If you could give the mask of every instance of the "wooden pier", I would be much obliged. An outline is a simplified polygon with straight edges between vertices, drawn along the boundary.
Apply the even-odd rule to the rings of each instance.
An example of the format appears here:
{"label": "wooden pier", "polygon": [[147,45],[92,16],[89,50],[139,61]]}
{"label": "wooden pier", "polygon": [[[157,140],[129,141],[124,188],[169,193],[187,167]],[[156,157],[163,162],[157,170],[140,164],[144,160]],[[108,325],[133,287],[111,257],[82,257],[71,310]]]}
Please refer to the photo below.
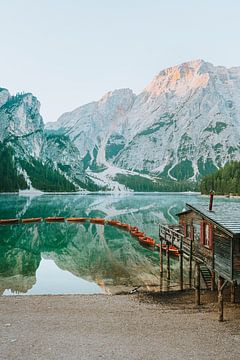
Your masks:
{"label": "wooden pier", "polygon": [[[240,204],[235,204],[235,207],[231,206],[231,210],[226,211],[223,205],[213,210],[205,205],[194,205],[186,204],[188,210],[178,214],[179,218],[179,223],[174,225],[170,224],[160,224],[159,229],[159,238],[161,246],[166,244],[166,278],[169,282],[171,276],[170,271],[169,246],[175,246],[179,252],[179,284],[181,291],[183,288],[183,259],[185,258],[188,263],[189,286],[192,287],[194,277],[195,300],[196,306],[200,305],[201,278],[205,284],[207,289],[215,290],[217,281],[219,311],[219,321],[223,321],[223,291],[227,284],[230,285],[231,295],[231,302],[234,303],[236,295],[236,288],[240,283],[240,220],[239,216],[240,212]],[[160,253],[160,273],[163,277],[163,258],[161,250]],[[209,205],[212,207],[212,200]]]}

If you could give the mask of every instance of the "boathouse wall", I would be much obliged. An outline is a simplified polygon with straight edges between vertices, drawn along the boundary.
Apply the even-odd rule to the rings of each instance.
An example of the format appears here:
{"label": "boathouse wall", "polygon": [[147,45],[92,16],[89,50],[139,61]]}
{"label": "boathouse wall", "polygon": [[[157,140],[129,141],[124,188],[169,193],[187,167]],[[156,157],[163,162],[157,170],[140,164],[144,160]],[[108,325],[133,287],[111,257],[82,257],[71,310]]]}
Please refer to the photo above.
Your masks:
{"label": "boathouse wall", "polygon": [[[211,269],[213,268],[213,249],[208,246],[205,246],[201,241],[201,228],[204,224],[208,224],[203,217],[197,213],[193,211],[188,211],[179,215],[179,223],[182,227],[185,237],[189,237],[193,242],[193,252],[196,257],[200,259],[204,259],[204,263]],[[212,232],[212,236],[214,236],[213,234]]]}
{"label": "boathouse wall", "polygon": [[[214,270],[220,275],[230,281],[235,280],[240,284],[240,243],[236,241],[234,242],[233,238],[222,229],[212,222],[200,214],[193,211],[192,209],[179,215],[179,223],[183,230],[185,236],[190,238],[193,242],[193,250],[194,254],[197,258],[202,259],[209,269]],[[210,242],[206,245],[202,239],[203,235],[201,234],[202,230],[207,224],[209,230]],[[233,245],[235,246],[233,250]]]}
{"label": "boathouse wall", "polygon": [[233,238],[225,233],[220,229],[218,227],[214,226],[214,268],[217,273],[226,279],[231,280],[229,281],[233,280],[232,251],[232,244]]}
{"label": "boathouse wall", "polygon": [[240,238],[234,238],[233,243],[233,280],[237,281],[238,284],[240,284]]}

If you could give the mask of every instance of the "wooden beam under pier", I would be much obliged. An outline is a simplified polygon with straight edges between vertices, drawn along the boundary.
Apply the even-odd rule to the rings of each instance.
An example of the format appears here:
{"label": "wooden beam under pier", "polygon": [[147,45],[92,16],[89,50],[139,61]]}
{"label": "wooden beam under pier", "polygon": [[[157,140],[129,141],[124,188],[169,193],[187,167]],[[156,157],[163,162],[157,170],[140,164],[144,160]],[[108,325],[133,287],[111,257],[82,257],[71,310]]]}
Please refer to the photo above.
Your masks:
{"label": "wooden beam under pier", "polygon": [[180,246],[179,250],[180,254],[179,256],[180,276],[180,290],[183,290],[183,241],[181,237],[180,242]]}
{"label": "wooden beam under pier", "polygon": [[192,267],[193,253],[192,255],[193,249],[193,241],[191,240],[190,244],[189,259],[189,286],[191,289],[192,285]]}
{"label": "wooden beam under pier", "polygon": [[197,261],[196,263],[195,274],[195,305],[198,306],[200,305],[200,265]]}
{"label": "wooden beam under pier", "polygon": [[166,258],[167,274],[167,280],[170,280],[170,256],[169,247],[169,243],[167,240],[166,245],[167,245],[166,248]]}

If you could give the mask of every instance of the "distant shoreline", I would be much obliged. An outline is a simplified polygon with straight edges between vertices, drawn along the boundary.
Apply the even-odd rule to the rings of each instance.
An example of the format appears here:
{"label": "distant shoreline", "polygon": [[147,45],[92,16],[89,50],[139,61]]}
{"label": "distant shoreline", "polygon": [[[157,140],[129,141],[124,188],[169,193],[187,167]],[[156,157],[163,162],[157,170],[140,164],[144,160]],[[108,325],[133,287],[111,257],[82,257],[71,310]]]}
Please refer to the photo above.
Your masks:
{"label": "distant shoreline", "polygon": [[73,192],[41,192],[35,191],[37,192],[31,191],[33,192],[0,192],[0,195],[11,195],[28,196],[35,195],[33,196],[52,195],[103,195],[119,195],[123,194],[123,195],[127,194],[129,195],[140,194],[144,195],[151,194],[164,194],[195,195],[201,195],[201,193],[199,192],[186,191],[180,192],[145,192],[125,191],[101,191],[91,192],[87,191]]}

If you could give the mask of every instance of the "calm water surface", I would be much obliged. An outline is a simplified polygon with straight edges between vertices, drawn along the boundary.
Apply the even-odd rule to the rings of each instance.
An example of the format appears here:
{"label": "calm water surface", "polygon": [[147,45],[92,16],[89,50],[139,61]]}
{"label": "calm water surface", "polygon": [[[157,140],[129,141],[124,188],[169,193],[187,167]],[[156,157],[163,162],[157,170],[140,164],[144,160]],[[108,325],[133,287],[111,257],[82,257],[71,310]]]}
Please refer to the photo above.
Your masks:
{"label": "calm water surface", "polygon": [[[143,247],[128,232],[109,226],[95,225],[88,222],[83,224],[75,223],[43,223],[0,226],[0,294],[6,295],[19,294],[72,294],[113,292],[124,287],[147,286],[158,286],[160,282],[159,269],[159,254]],[[186,202],[192,203],[209,201],[197,195],[175,194],[135,194],[113,195],[51,195],[29,196],[7,195],[2,194],[0,198],[0,218],[6,218],[19,217],[23,218],[56,216],[97,217],[113,218],[137,226],[149,235],[158,240],[158,224],[165,222],[177,222],[176,214],[184,209]],[[178,259],[172,259],[171,263],[173,284],[177,281],[178,271]],[[222,199],[215,199],[219,202],[228,200]]]}

